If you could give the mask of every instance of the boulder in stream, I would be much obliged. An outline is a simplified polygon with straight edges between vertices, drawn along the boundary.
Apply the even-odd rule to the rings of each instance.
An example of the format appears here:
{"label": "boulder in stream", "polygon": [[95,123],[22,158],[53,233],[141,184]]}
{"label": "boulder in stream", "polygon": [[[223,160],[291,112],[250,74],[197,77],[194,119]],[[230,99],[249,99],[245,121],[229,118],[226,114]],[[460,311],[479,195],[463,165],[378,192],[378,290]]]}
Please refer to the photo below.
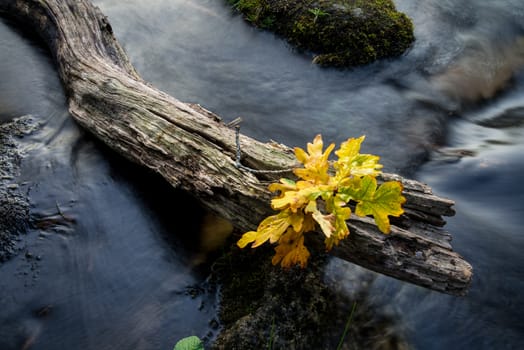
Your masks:
{"label": "boulder in stream", "polygon": [[348,67],[367,64],[379,59],[398,56],[405,52],[410,46],[414,40],[413,24],[405,14],[397,11],[392,0],[271,0],[228,0],[229,4],[244,14],[245,19],[257,27],[270,30],[282,36],[290,43],[297,48],[313,52],[315,56],[313,62],[323,66]]}

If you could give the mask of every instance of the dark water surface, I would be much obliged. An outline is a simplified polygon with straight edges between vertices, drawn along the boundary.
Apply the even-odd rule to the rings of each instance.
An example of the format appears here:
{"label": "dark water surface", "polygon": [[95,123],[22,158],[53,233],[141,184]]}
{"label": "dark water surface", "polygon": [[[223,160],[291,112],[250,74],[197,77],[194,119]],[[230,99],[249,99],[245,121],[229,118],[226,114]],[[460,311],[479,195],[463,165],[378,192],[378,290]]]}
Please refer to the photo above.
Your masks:
{"label": "dark water surface", "polygon": [[[387,170],[409,174],[431,185],[436,193],[455,199],[457,215],[449,219],[447,227],[454,237],[454,248],[473,264],[475,275],[469,296],[459,298],[443,295],[379,276],[371,286],[371,301],[394,315],[407,342],[415,349],[524,349],[524,327],[520,319],[524,306],[524,235],[524,185],[519,181],[524,168],[524,3],[520,0],[454,0],[396,1],[398,7],[414,19],[417,42],[403,57],[347,71],[327,70],[311,65],[309,54],[293,52],[284,41],[248,26],[219,0],[185,0],[128,1],[102,0],[94,2],[108,15],[117,36],[144,78],[183,101],[199,103],[228,120],[243,116],[242,132],[261,140],[272,139],[290,145],[303,145],[321,132],[325,140],[339,142],[351,136],[367,135],[363,150],[381,155]],[[198,223],[185,224],[188,212],[173,220],[172,216],[186,200],[180,194],[170,194],[154,179],[125,164],[77,128],[68,115],[59,81],[45,51],[0,22],[0,118],[30,113],[43,122],[42,130],[23,141],[26,152],[22,172],[32,203],[32,214],[36,219],[59,218],[49,227],[36,229],[28,234],[27,250],[33,255],[22,255],[0,267],[0,348],[14,349],[30,341],[35,349],[78,348],[90,349],[143,348],[169,348],[179,338],[192,333],[205,337],[215,316],[213,289],[207,289],[204,277],[192,267],[192,248],[180,236],[196,234]],[[337,261],[337,268],[351,271],[352,265]]]}
{"label": "dark water surface", "polygon": [[194,248],[189,237],[198,231],[200,210],[184,196],[175,192],[160,179],[132,166],[115,156],[80,129],[68,114],[60,82],[46,51],[0,22],[0,47],[8,49],[1,51],[0,114],[4,120],[30,113],[43,125],[39,131],[21,140],[26,156],[22,163],[21,176],[31,200],[31,214],[36,226],[24,238],[22,254],[0,266],[0,349],[169,349],[182,337],[192,333],[204,338],[213,332],[211,325],[215,317],[216,291],[208,285],[204,276],[193,265]]}

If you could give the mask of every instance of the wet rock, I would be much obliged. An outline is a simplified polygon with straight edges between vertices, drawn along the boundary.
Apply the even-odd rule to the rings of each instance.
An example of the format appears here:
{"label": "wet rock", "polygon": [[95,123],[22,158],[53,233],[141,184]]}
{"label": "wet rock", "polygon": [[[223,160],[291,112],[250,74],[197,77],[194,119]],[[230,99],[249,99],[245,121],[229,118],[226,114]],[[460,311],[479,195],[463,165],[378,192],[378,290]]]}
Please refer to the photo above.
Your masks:
{"label": "wet rock", "polygon": [[228,261],[219,272],[222,286],[220,316],[221,322],[224,326],[213,347],[215,349],[255,349],[268,348],[270,343],[274,349],[286,349],[309,348],[325,348],[315,335],[324,330],[323,319],[328,307],[329,290],[317,282],[322,279],[320,269],[315,268],[323,259],[309,262],[309,268],[304,270],[295,268],[285,271],[271,265],[271,249],[250,252],[238,251],[229,256],[227,260],[233,259],[230,266]]}
{"label": "wet rock", "polygon": [[[369,285],[374,278],[364,269],[351,270],[346,273],[333,273],[333,269],[345,269],[344,264],[326,264],[330,259],[327,255],[320,253],[313,254],[306,269],[294,268],[286,270],[271,265],[272,247],[261,247],[250,250],[241,250],[234,248],[216,262],[213,269],[215,278],[221,286],[220,317],[221,331],[211,349],[335,349],[342,340],[342,349],[406,349],[407,345],[391,317],[384,314],[369,302],[368,297]],[[343,335],[350,319],[347,334]],[[326,271],[330,274],[331,278],[325,278]],[[344,282],[338,279],[345,275]],[[353,305],[356,310],[352,316]],[[354,278],[345,278],[350,274]]]}
{"label": "wet rock", "polygon": [[472,150],[465,149],[459,148],[453,148],[443,147],[436,150],[432,153],[431,159],[433,162],[444,163],[454,163],[459,162],[462,158],[467,157],[472,157],[476,156],[476,152]]}
{"label": "wet rock", "polygon": [[501,129],[506,128],[510,128],[521,127],[524,123],[524,107],[514,107],[506,110],[502,113],[493,117],[477,121],[477,124],[482,126]]}
{"label": "wet rock", "polygon": [[369,63],[379,59],[397,56],[401,55],[414,42],[414,35],[412,22],[405,14],[398,12],[391,0],[374,0],[368,1],[358,0],[349,2],[333,0],[227,0],[230,4],[243,13],[247,21],[261,28],[271,30],[282,36],[297,48],[313,52],[315,56],[313,62],[324,66],[346,67],[355,66]]}
{"label": "wet rock", "polygon": [[19,238],[19,234],[25,231],[27,227],[29,219],[29,205],[26,196],[22,193],[19,184],[15,182],[19,171],[20,161],[22,157],[21,153],[17,147],[16,138],[27,134],[31,132],[36,128],[36,124],[30,116],[14,119],[13,121],[6,123],[0,125],[0,263],[4,262],[21,250],[21,243]]}

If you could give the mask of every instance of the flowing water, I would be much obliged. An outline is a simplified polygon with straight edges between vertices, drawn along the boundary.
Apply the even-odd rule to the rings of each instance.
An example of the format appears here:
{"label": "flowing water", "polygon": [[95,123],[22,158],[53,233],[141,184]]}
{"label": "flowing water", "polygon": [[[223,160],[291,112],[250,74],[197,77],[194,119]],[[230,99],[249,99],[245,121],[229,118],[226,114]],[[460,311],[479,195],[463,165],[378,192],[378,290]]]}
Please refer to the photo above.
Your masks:
{"label": "flowing water", "polygon": [[[367,135],[364,151],[381,155],[387,170],[410,175],[430,184],[436,193],[455,199],[457,215],[448,221],[447,229],[454,235],[454,248],[473,264],[475,274],[469,295],[462,298],[448,296],[379,276],[371,284],[370,299],[397,320],[399,330],[414,349],[524,349],[524,328],[520,317],[524,307],[523,233],[524,187],[519,181],[524,165],[524,4],[521,0],[452,0],[396,1],[397,7],[413,18],[417,41],[404,56],[347,71],[321,69],[311,64],[310,54],[297,52],[272,34],[249,27],[220,0],[178,0],[132,1],[95,0],[109,19],[117,35],[142,77],[183,101],[199,103],[228,120],[243,116],[242,132],[261,140],[272,139],[290,145],[303,145],[320,132],[326,141],[339,142],[350,136]],[[43,124],[41,130],[22,141],[26,153],[21,175],[32,202],[32,216],[45,227],[37,227],[28,234],[26,252],[0,266],[0,348],[13,349],[32,344],[34,349],[76,348],[169,348],[178,339],[189,334],[212,337],[215,312],[215,291],[206,282],[204,274],[193,266],[195,248],[184,237],[197,234],[199,213],[182,212],[187,198],[164,187],[158,179],[120,160],[76,126],[68,115],[58,78],[45,50],[4,22],[0,22],[0,119],[31,113]],[[334,260],[335,269],[352,271],[352,265]]]}

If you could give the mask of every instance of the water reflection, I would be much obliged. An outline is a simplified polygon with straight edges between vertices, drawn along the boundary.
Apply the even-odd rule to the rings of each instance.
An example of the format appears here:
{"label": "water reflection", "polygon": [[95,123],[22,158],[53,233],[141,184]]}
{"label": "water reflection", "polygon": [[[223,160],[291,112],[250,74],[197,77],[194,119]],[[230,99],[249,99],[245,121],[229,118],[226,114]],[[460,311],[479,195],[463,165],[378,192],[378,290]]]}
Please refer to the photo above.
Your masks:
{"label": "water reflection", "polygon": [[14,30],[12,26],[7,26],[9,22],[3,19],[0,23],[0,41],[2,64],[0,64],[0,123],[25,114],[46,115],[53,113],[58,106],[63,106],[65,102],[60,84],[55,72],[51,65],[51,61],[44,47],[37,45],[20,45],[20,35],[27,35],[20,31]]}
{"label": "water reflection", "polygon": [[[24,163],[23,180],[28,180],[34,223],[51,222],[40,230],[28,232],[26,254],[18,257],[2,266],[2,276],[10,276],[2,281],[2,331],[1,344],[4,349],[19,348],[20,344],[34,344],[34,348],[51,349],[61,346],[95,349],[133,348],[138,349],[169,348],[180,338],[190,334],[206,337],[215,312],[214,292],[212,288],[206,289],[204,277],[191,268],[192,242],[191,235],[197,231],[201,215],[196,205],[191,205],[191,200],[175,193],[157,177],[149,175],[117,158],[108,157],[109,152],[79,133],[76,128],[71,126],[61,134],[77,133],[76,145],[67,142],[67,137],[55,139],[61,145],[40,143],[43,149],[33,149]],[[75,157],[63,157],[61,146],[70,147],[70,152],[78,152]]]}

